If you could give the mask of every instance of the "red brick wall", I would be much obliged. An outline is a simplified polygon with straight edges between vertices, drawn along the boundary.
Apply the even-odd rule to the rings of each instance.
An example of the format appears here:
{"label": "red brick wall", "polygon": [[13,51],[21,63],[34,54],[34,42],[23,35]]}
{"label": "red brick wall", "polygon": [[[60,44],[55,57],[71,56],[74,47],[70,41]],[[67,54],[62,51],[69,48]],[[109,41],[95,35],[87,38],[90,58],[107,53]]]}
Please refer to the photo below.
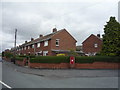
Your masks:
{"label": "red brick wall", "polygon": [[116,69],[120,68],[119,66],[120,62],[118,65],[118,63],[114,63],[100,62],[93,62],[95,63],[90,64],[92,63],[80,64],[76,63],[75,66],[75,68],[80,69]]}
{"label": "red brick wall", "polygon": [[[70,50],[71,49],[76,50],[76,40],[65,30],[64,30],[60,32],[59,33],[54,35],[51,40],[51,49],[62,50]],[[60,45],[56,47],[56,39],[60,39],[59,44]]]}
{"label": "red brick wall", "polygon": [[18,65],[23,66],[25,65],[23,61],[16,60],[16,62],[14,62]]}
{"label": "red brick wall", "polygon": [[[50,51],[52,50],[50,49],[63,50],[70,50],[71,49],[76,50],[76,41],[65,29],[59,32],[59,33],[54,35],[51,39],[51,40],[48,41],[48,46],[44,46],[44,41],[40,43],[40,47],[37,47],[37,44],[33,44],[35,45],[35,49],[33,48],[28,49],[28,47],[25,51],[25,49],[20,51],[17,51],[17,53],[28,54],[30,51],[30,54],[36,54],[33,52],[47,51],[48,51],[48,55],[54,55],[54,53]],[[60,44],[57,48],[56,46],[56,39],[60,39]]]}
{"label": "red brick wall", "polygon": [[50,64],[42,63],[29,63],[29,67],[34,68],[51,68],[54,69],[54,68],[58,69],[56,68],[60,69],[64,69],[69,68],[69,64],[67,63],[54,64]]}
{"label": "red brick wall", "polygon": [[[83,43],[83,44],[82,48],[83,52],[87,53],[91,52],[89,53],[95,52],[99,52],[101,50],[102,46],[102,40],[98,39],[96,36],[92,35],[86,39]],[[94,46],[95,43],[99,44],[98,45],[98,47],[96,49]]]}
{"label": "red brick wall", "polygon": [[[118,69],[119,68],[120,69],[119,65],[120,63],[118,64],[119,63],[114,63],[100,62],[96,62],[94,63],[85,63],[87,64],[76,63],[73,68],[78,69]],[[70,68],[70,64],[68,63],[54,64],[40,63],[29,63],[29,67],[34,68],[56,68],[65,69]]]}
{"label": "red brick wall", "polygon": [[11,62],[11,59],[9,58],[4,57],[1,59]]}

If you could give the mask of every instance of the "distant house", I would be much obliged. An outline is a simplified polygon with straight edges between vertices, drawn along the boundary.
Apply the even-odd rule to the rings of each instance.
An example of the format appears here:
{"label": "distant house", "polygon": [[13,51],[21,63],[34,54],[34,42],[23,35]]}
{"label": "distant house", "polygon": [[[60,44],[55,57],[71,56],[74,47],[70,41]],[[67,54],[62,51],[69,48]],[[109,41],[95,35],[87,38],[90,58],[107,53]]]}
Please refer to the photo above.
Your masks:
{"label": "distant house", "polygon": [[49,34],[44,36],[42,35],[38,36],[40,37],[36,39],[31,38],[31,41],[27,42],[26,40],[25,43],[17,47],[17,54],[28,55],[28,54],[32,54],[44,56],[53,56],[57,54],[66,53],[68,53],[70,49],[75,50],[76,50],[76,42],[77,42],[71,34],[65,29],[63,29],[58,31],[56,30],[58,29],[54,28],[52,33]]}
{"label": "distant house", "polygon": [[90,56],[95,55],[98,51],[99,53],[102,47],[102,39],[100,38],[100,34],[96,34],[98,35],[96,36],[93,34],[91,34],[87,39],[82,42],[82,50],[86,55]]}
{"label": "distant house", "polygon": [[82,51],[82,45],[78,45],[80,46],[76,46],[76,51]]}

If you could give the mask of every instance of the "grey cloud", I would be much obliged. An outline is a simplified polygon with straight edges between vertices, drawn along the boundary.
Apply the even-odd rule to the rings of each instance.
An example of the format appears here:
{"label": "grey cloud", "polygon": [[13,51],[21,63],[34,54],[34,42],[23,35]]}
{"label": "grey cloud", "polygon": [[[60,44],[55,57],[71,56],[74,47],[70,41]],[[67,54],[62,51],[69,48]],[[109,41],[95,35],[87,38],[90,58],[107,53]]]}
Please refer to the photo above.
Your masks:
{"label": "grey cloud", "polygon": [[24,43],[25,39],[29,41],[31,37],[37,38],[40,35],[38,34],[43,34],[45,35],[52,32],[52,28],[56,27],[55,26],[56,24],[57,29],[67,28],[66,29],[78,40],[77,45],[80,45],[84,39],[85,40],[90,34],[97,34],[100,30],[102,34],[103,32],[103,30],[102,30],[105,23],[109,18],[112,14],[113,15],[117,17],[117,10],[116,3],[117,5],[117,0],[113,1],[111,0],[104,3],[102,2],[104,1],[98,2],[84,2],[74,3],[64,2],[54,3],[48,2],[50,3],[40,2],[10,2],[6,2],[2,3],[2,37],[9,37],[11,38],[6,38],[6,40],[2,43],[3,49],[13,47],[14,43],[14,31],[16,27],[18,29],[17,44],[18,45]]}

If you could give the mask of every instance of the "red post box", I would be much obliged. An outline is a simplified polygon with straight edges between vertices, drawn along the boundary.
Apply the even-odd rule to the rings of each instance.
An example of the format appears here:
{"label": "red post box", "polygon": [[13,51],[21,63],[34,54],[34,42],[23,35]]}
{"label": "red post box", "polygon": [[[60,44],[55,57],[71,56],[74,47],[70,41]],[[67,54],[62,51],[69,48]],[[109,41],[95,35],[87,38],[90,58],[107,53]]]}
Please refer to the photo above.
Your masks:
{"label": "red post box", "polygon": [[71,56],[70,59],[70,64],[74,64],[75,62],[75,57]]}

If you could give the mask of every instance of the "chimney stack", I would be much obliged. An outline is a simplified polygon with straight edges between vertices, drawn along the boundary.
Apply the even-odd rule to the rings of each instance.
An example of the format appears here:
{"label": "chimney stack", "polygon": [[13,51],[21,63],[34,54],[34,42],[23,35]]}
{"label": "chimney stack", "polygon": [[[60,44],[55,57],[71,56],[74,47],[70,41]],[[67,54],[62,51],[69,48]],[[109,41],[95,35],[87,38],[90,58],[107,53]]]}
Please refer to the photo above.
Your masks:
{"label": "chimney stack", "polygon": [[96,34],[98,35],[96,36],[100,38],[100,34]]}
{"label": "chimney stack", "polygon": [[35,38],[31,38],[31,41],[35,40],[33,39]]}
{"label": "chimney stack", "polygon": [[39,38],[43,37],[42,33],[41,35],[40,33]]}
{"label": "chimney stack", "polygon": [[24,42],[27,43],[27,41]]}
{"label": "chimney stack", "polygon": [[57,32],[57,29],[55,28],[53,28],[53,32]]}

